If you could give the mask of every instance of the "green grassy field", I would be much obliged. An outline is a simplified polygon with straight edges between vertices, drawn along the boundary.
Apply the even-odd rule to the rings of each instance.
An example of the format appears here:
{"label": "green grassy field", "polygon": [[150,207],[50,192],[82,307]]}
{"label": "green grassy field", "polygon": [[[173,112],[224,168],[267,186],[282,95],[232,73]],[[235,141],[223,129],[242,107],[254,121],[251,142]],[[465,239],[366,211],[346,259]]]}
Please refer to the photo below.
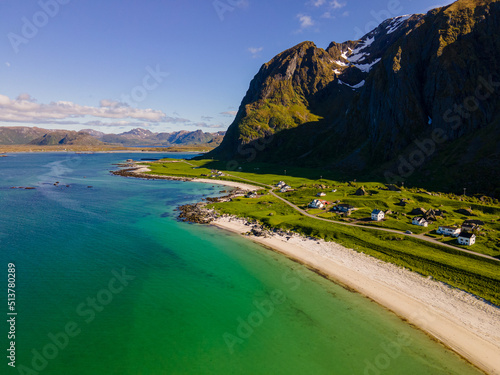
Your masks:
{"label": "green grassy field", "polygon": [[407,268],[426,276],[431,276],[439,280],[482,297],[500,306],[500,265],[493,261],[434,245],[409,236],[380,232],[374,230],[340,225],[316,220],[312,218],[302,216],[289,206],[270,195],[265,195],[258,198],[235,198],[232,202],[211,204],[220,212],[256,220],[270,228],[278,228],[295,231],[302,234],[335,242],[385,261]]}
{"label": "green grassy field", "polygon": [[[221,178],[242,181],[251,180],[270,186],[283,179],[295,191],[278,194],[305,210],[309,202],[316,198],[316,194],[321,191],[326,193],[325,200],[350,204],[358,209],[346,218],[327,210],[308,210],[310,214],[329,219],[367,225],[366,229],[317,220],[302,215],[264,190],[259,198],[237,198],[225,203],[216,203],[211,205],[221,212],[255,220],[270,228],[280,228],[339,243],[345,246],[447,283],[453,286],[467,291],[500,305],[500,263],[423,241],[413,236],[377,231],[369,227],[376,226],[404,231],[409,230],[416,234],[426,233],[438,240],[457,246],[456,239],[435,234],[435,230],[441,225],[459,225],[466,219],[482,220],[485,224],[478,234],[477,243],[468,249],[491,256],[500,257],[500,204],[488,198],[456,196],[452,194],[426,192],[415,189],[396,191],[388,190],[382,183],[337,181],[331,174],[323,176],[319,170],[292,168],[283,169],[265,164],[246,164],[238,171],[224,171],[225,163],[210,160],[174,161],[152,163],[151,173],[187,177],[210,177],[212,169],[231,174]],[[410,211],[419,207],[438,209],[444,212],[437,222],[426,228],[412,225]],[[392,211],[383,222],[373,222],[368,219],[373,208]],[[473,216],[466,216],[456,211],[471,208]],[[368,194],[359,196],[354,194],[362,185]],[[407,203],[404,207],[398,204],[404,198]]]}
{"label": "green grassy field", "polygon": [[[487,255],[500,257],[500,204],[486,197],[467,197],[458,196],[451,194],[426,192],[415,189],[396,191],[389,191],[382,183],[364,182],[342,182],[334,180],[332,176],[321,176],[322,171],[302,168],[290,168],[286,169],[261,163],[245,164],[240,171],[226,171],[219,167],[225,167],[225,163],[209,160],[170,160],[166,163],[151,163],[152,173],[188,177],[210,177],[212,169],[232,174],[218,179],[241,181],[251,180],[266,185],[274,185],[282,179],[296,191],[279,194],[291,202],[305,209],[310,202],[315,199],[318,192],[325,192],[326,196],[320,199],[353,205],[357,209],[345,221],[356,222],[364,225],[405,231],[409,230],[416,234],[427,233],[435,233],[439,225],[460,226],[463,221],[469,219],[482,220],[485,224],[477,235],[476,243],[472,248],[476,251]],[[411,220],[415,215],[410,214],[414,208],[439,209],[445,213],[426,228],[412,225]],[[374,208],[386,211],[392,211],[383,222],[372,222],[369,218]],[[318,216],[335,220],[340,220],[338,215],[327,210],[315,211]],[[458,246],[456,239],[436,234],[435,239]],[[470,208],[474,216],[466,216],[456,211]],[[354,193],[362,186],[368,195],[358,196]],[[408,203],[404,207],[399,205],[402,198]],[[286,171],[287,175],[279,174]]]}

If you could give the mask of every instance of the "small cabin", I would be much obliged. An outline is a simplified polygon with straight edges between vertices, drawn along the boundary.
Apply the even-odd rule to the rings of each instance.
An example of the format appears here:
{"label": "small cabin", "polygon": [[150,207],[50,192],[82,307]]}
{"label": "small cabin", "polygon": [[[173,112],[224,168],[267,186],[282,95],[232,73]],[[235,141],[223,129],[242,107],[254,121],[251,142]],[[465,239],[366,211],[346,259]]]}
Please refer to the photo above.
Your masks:
{"label": "small cabin", "polygon": [[383,211],[376,209],[374,209],[371,214],[371,220],[374,221],[380,221],[384,219],[385,217],[385,215]]}
{"label": "small cabin", "polygon": [[412,224],[415,225],[426,227],[428,227],[429,222],[422,217],[414,217],[412,220]]}

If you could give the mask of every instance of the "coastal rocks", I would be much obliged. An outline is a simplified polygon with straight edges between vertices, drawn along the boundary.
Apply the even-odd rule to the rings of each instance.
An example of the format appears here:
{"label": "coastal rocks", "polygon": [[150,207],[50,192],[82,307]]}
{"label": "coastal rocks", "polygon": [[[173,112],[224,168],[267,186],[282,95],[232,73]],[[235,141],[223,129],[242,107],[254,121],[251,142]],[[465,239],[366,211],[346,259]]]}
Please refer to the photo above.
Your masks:
{"label": "coastal rocks", "polygon": [[195,204],[190,204],[181,206],[177,209],[180,211],[178,218],[182,221],[200,224],[209,224],[220,216],[213,210],[206,208],[206,203],[197,203]]}
{"label": "coastal rocks", "polygon": [[212,203],[216,203],[227,202],[231,200],[234,196],[233,194],[230,194],[225,196],[219,197],[207,197],[205,200],[208,202]]}
{"label": "coastal rocks", "polygon": [[253,235],[257,237],[267,237],[265,233],[262,229],[256,228],[252,228],[249,234]]}

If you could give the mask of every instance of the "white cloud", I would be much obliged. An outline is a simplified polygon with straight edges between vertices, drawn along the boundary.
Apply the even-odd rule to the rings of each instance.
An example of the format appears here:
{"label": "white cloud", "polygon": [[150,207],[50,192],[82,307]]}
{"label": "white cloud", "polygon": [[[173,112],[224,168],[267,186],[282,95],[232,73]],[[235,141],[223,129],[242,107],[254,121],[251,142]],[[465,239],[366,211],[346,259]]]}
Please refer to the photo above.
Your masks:
{"label": "white cloud", "polygon": [[139,127],[143,128],[146,127],[150,127],[153,125],[152,124],[140,122],[116,121],[118,122],[103,122],[99,120],[95,121],[89,121],[82,124],[83,125],[93,127],[117,127],[121,128],[126,127],[132,127],[136,128]]}
{"label": "white cloud", "polygon": [[5,62],[5,64],[8,68],[9,67],[11,66],[10,62]]}
{"label": "white cloud", "polygon": [[229,116],[233,117],[236,116],[237,112],[238,111],[227,111],[219,113],[225,116]]}
{"label": "white cloud", "polygon": [[342,8],[346,6],[346,3],[341,3],[337,0],[333,0],[330,4],[330,6],[334,9],[338,9]]}
{"label": "white cloud", "polygon": [[351,14],[350,13],[349,11],[345,11],[342,15],[343,17],[347,17]]}
{"label": "white cloud", "polygon": [[99,107],[85,106],[79,105],[69,101],[64,101],[52,102],[48,104],[40,104],[28,94],[24,93],[14,100],[6,96],[0,94],[0,121],[7,122],[42,123],[47,123],[68,120],[84,119],[88,116],[90,117],[122,120],[131,119],[138,121],[150,122],[173,123],[182,123],[189,122],[189,120],[175,117],[174,118],[166,116],[163,112],[158,110],[133,108],[123,103],[107,99],[101,100]]}
{"label": "white cloud", "polygon": [[319,7],[325,4],[326,2],[326,0],[311,0],[310,3],[312,5],[316,7]]}
{"label": "white cloud", "polygon": [[252,55],[253,58],[255,58],[259,56],[259,54],[263,49],[263,47],[252,47],[248,48],[248,50]]}
{"label": "white cloud", "polygon": [[298,14],[297,17],[299,20],[301,29],[303,29],[314,26],[315,23],[314,22],[311,16],[302,14]]}
{"label": "white cloud", "polygon": [[204,122],[192,122],[194,123],[185,124],[189,126],[194,126],[200,128],[223,128],[227,127],[221,124],[208,124]]}
{"label": "white cloud", "polygon": [[332,13],[328,11],[324,13],[321,16],[321,18],[331,19],[335,17],[331,14]]}
{"label": "white cloud", "polygon": [[23,93],[19,95],[16,100],[19,101],[23,101],[36,102],[36,99],[32,98],[30,94],[26,93]]}

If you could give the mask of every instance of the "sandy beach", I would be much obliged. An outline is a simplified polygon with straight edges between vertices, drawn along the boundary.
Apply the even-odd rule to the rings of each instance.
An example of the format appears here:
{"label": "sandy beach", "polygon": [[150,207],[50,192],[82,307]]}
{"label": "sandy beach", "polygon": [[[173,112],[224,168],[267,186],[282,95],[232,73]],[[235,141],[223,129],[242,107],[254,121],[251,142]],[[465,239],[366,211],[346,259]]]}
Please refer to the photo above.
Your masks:
{"label": "sandy beach", "polygon": [[[251,240],[266,246],[319,272],[334,281],[350,288],[368,297],[428,334],[459,354],[482,370],[489,374],[500,374],[500,309],[487,303],[472,295],[439,282],[347,248],[335,243],[296,236],[287,237],[274,234],[267,237],[248,236]],[[250,228],[244,220],[232,217],[220,217],[213,224],[219,227],[240,234],[248,232]]]}
{"label": "sandy beach", "polygon": [[160,175],[148,174],[144,174],[151,171],[148,167],[141,166],[137,166],[137,169],[129,172],[138,177],[142,177],[163,179],[183,181],[196,182],[233,187],[245,191],[255,191],[263,188],[256,186],[240,182],[231,181],[223,180],[219,180],[197,178],[181,177]]}

